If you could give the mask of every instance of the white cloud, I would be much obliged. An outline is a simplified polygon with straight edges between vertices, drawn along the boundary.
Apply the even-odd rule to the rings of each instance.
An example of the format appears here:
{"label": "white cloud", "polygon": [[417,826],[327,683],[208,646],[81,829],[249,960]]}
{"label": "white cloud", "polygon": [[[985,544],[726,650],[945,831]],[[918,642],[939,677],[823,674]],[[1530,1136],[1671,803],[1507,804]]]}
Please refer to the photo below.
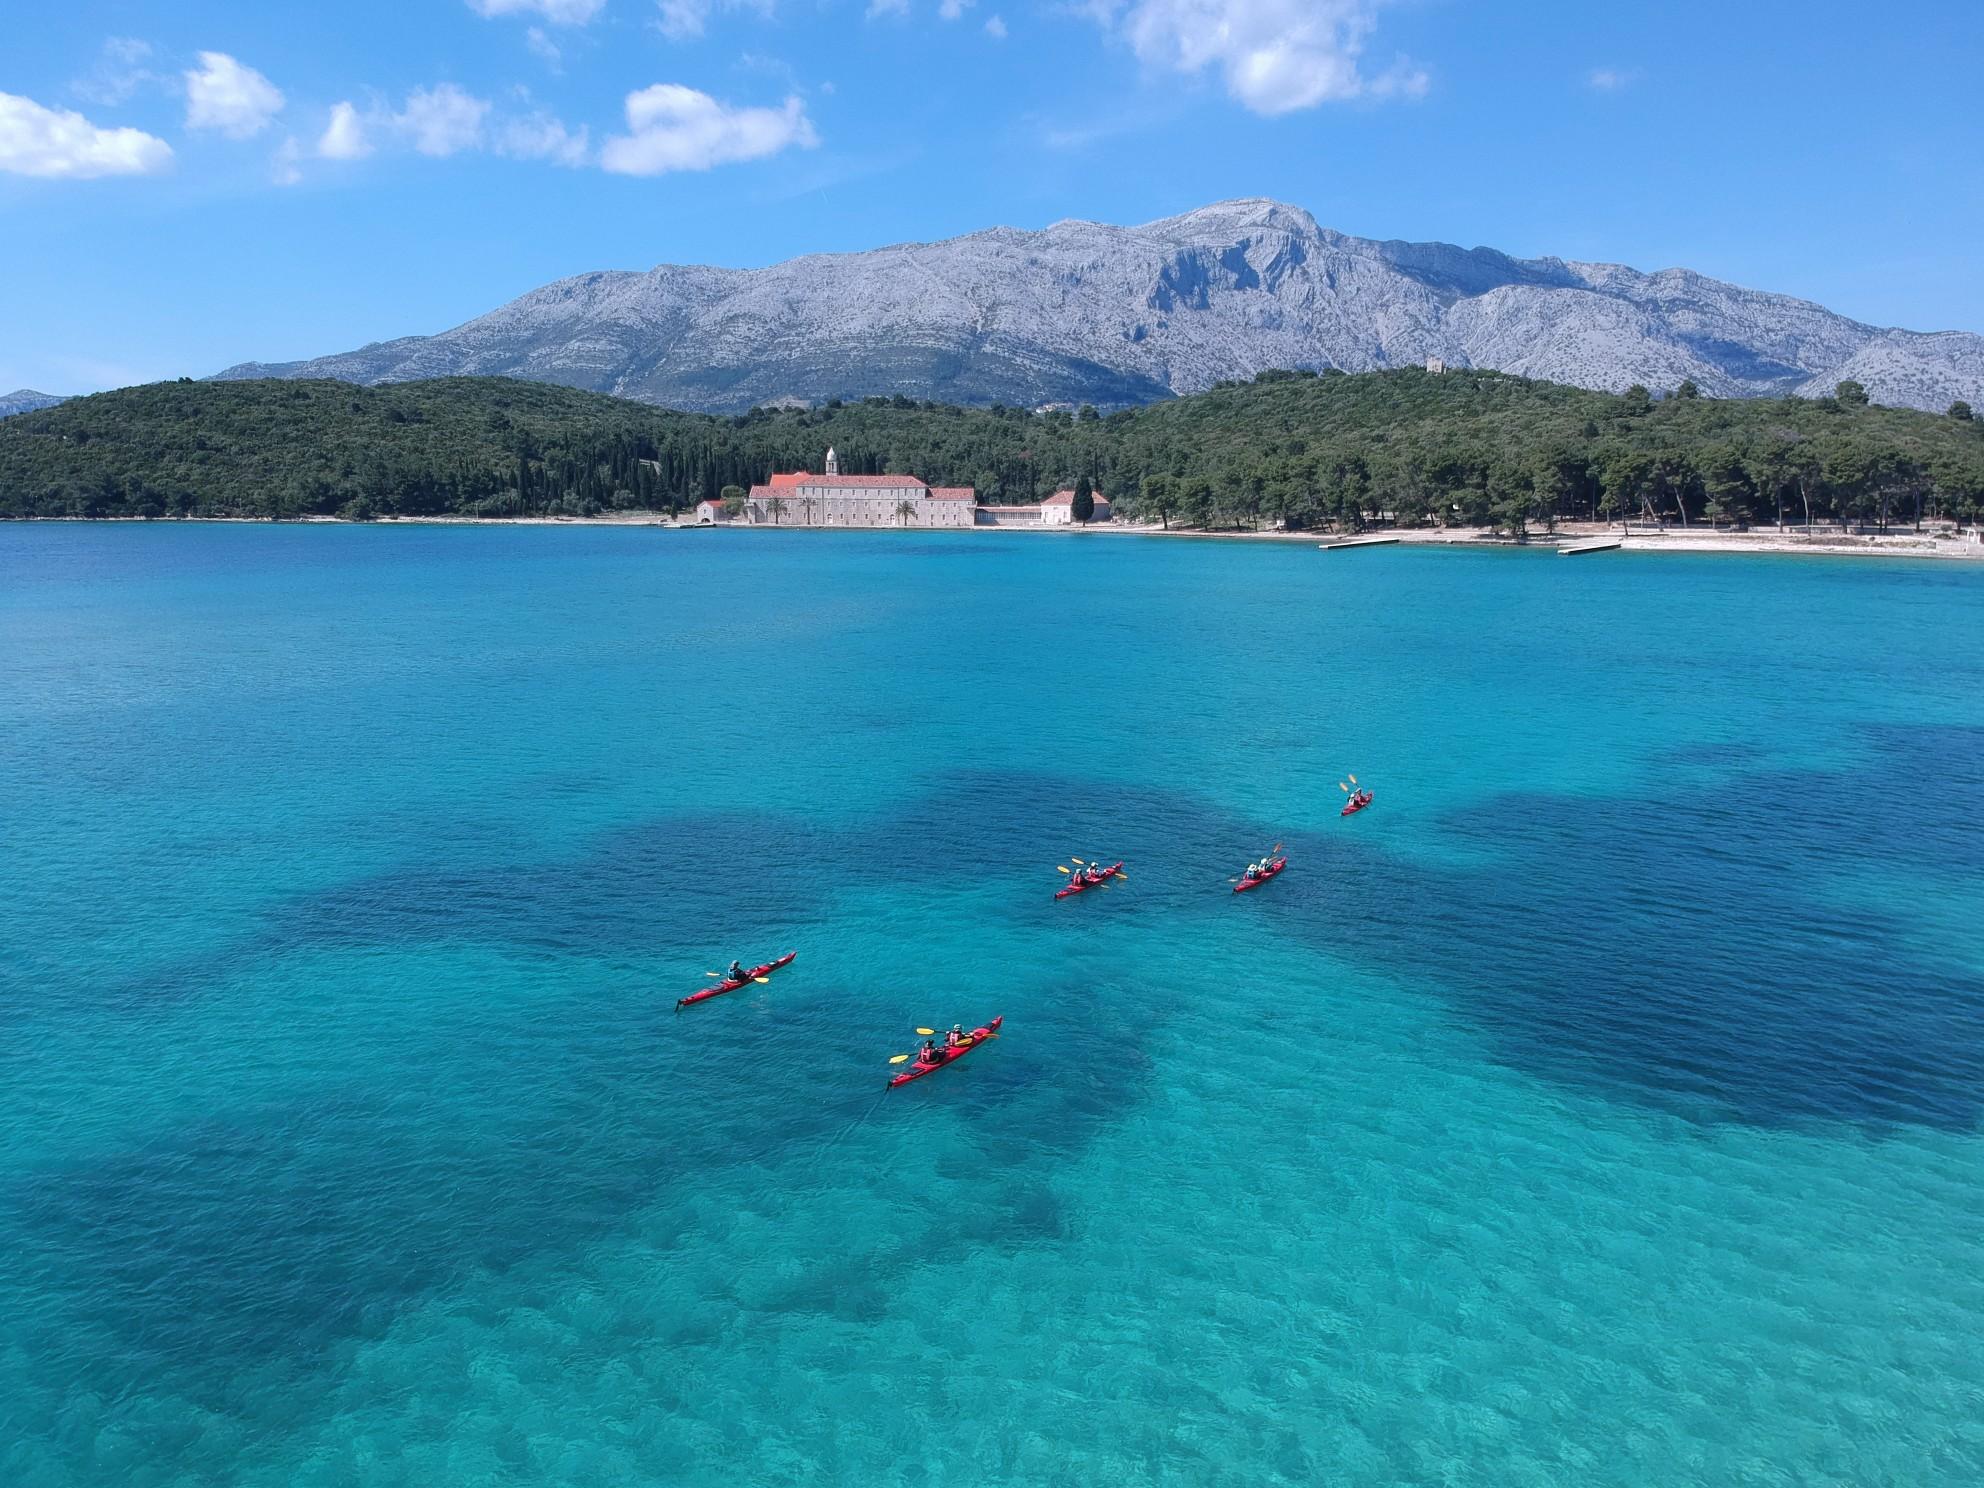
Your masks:
{"label": "white cloud", "polygon": [[726,10],[751,10],[768,19],[774,12],[776,0],[655,0],[661,16],[653,25],[669,40],[678,41],[692,39],[703,35],[710,17],[719,6]]}
{"label": "white cloud", "polygon": [[703,35],[712,6],[712,0],[656,0],[661,14],[655,26],[670,40],[685,40]]}
{"label": "white cloud", "polygon": [[288,136],[273,157],[271,170],[273,183],[280,186],[288,186],[300,183],[303,178],[299,165],[301,151],[294,136]]}
{"label": "white cloud", "polygon": [[1008,28],[1001,16],[995,14],[988,18],[983,28],[987,34],[996,40],[1004,40],[1008,34]]}
{"label": "white cloud", "polygon": [[342,160],[355,160],[370,154],[374,148],[367,134],[367,122],[350,101],[341,101],[333,106],[329,122],[316,146],[316,154],[322,158]]}
{"label": "white cloud", "polygon": [[415,89],[409,94],[404,109],[392,118],[395,127],[412,138],[414,148],[422,154],[444,158],[481,143],[483,121],[490,108],[489,102],[471,96],[453,83],[443,83],[431,89]]}
{"label": "white cloud", "polygon": [[1332,101],[1363,97],[1420,96],[1427,88],[1427,74],[1403,62],[1374,77],[1362,70],[1362,56],[1384,0],[1094,0],[1089,12],[1126,39],[1144,62],[1189,74],[1217,70],[1231,95],[1253,112],[1274,116]]}
{"label": "white cloud", "polygon": [[72,84],[72,91],[85,100],[105,105],[114,105],[125,101],[143,85],[159,81],[158,75],[144,65],[151,57],[154,49],[149,42],[129,37],[111,37],[104,42],[98,60],[88,75]]}
{"label": "white cloud", "polygon": [[133,128],[98,128],[77,112],[47,108],[25,97],[0,92],[0,171],[43,178],[73,179],[158,173],[171,167],[173,150],[162,140]]}
{"label": "white cloud", "polygon": [[819,141],[798,96],[788,97],[780,108],[734,108],[696,90],[677,84],[658,84],[626,96],[625,110],[630,134],[608,138],[601,152],[601,166],[615,173],[646,176],[685,170],[705,170],[720,164],[762,158],[794,146],[810,149]]}
{"label": "white cloud", "polygon": [[284,106],[284,96],[265,76],[224,53],[205,51],[199,53],[200,67],[183,73],[187,94],[186,126],[193,129],[214,129],[234,139],[246,139],[261,131]]}
{"label": "white cloud", "polygon": [[1625,87],[1633,80],[1635,73],[1629,70],[1614,68],[1596,68],[1587,76],[1587,86],[1598,91],[1616,91]]}
{"label": "white cloud", "polygon": [[961,18],[964,12],[974,4],[976,0],[941,0],[939,14],[942,19],[948,21],[955,21]]}
{"label": "white cloud", "polygon": [[467,0],[469,7],[485,19],[511,15],[534,14],[555,25],[583,25],[591,21],[604,6],[606,0]]}
{"label": "white cloud", "polygon": [[586,162],[588,151],[588,131],[583,125],[574,133],[552,115],[539,111],[528,116],[506,120],[496,129],[494,146],[497,153],[516,159],[547,160],[563,165],[576,167]]}
{"label": "white cloud", "polygon": [[545,61],[555,71],[559,68],[562,58],[562,51],[541,27],[533,25],[527,29],[525,38],[528,49]]}

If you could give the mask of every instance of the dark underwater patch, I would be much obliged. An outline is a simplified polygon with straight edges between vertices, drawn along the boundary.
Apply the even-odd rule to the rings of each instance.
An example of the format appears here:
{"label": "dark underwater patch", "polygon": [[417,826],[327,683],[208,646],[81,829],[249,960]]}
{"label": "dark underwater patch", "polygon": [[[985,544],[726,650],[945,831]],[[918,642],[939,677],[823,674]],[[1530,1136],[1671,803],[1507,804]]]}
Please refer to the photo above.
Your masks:
{"label": "dark underwater patch", "polygon": [[[662,1038],[664,1011],[546,1039],[537,1095],[473,1130],[416,1119],[383,1092],[214,1114],[109,1159],[18,1177],[0,1197],[24,1246],[13,1259],[43,1288],[70,1298],[67,1338],[31,1344],[91,1390],[171,1386],[221,1409],[236,1382],[309,1367],[461,1276],[583,1246],[665,1192],[703,1189],[744,1150],[780,1163],[858,1120],[964,1122],[982,1156],[973,1176],[998,1203],[962,1205],[924,1228],[918,1251],[1052,1244],[1067,1225],[1040,1172],[1073,1156],[1141,1102],[1152,1072],[1150,1039],[1192,989],[1150,988],[1134,972],[1140,930],[1232,914],[1225,874],[1280,836],[1301,866],[1244,907],[1299,945],[1363,960],[1440,998],[1508,1066],[1617,1101],[1758,1126],[1975,1129],[1984,1110],[1984,987],[1973,970],[1924,958],[1887,910],[1833,902],[1836,869],[1931,875],[1984,871],[1976,825],[1984,808],[1984,729],[1870,730],[1878,777],[1906,785],[1883,798],[1863,778],[1734,771],[1712,792],[1604,797],[1507,796],[1457,812],[1444,826],[1492,865],[1420,864],[1386,852],[1382,811],[1295,839],[1178,793],[1127,788],[1111,780],[945,771],[890,818],[843,833],[749,813],[663,819],[599,836],[578,853],[550,860],[381,874],[281,906],[253,949],[469,941],[532,956],[678,953],[693,941],[783,939],[798,921],[832,912],[832,887],[924,862],[1011,882],[989,911],[1051,938],[1064,980],[957,1077],[969,1099],[929,1081],[880,1098],[872,1036],[882,992],[814,987],[848,1014],[797,1003],[784,1021],[823,1071],[848,1070],[845,1100],[835,1077],[726,1102],[688,1130],[651,1093],[687,1047],[716,1064],[749,1060],[760,1034],[742,1019],[709,1019],[692,1046]],[[888,1305],[888,1254],[820,1260],[764,1305],[861,1319]],[[1069,849],[1128,858],[1135,889],[1055,903],[1047,897],[1052,857]],[[763,865],[751,894],[732,893],[721,871],[746,856]],[[1089,1058],[1098,1003],[1113,1013],[1110,1060]]]}

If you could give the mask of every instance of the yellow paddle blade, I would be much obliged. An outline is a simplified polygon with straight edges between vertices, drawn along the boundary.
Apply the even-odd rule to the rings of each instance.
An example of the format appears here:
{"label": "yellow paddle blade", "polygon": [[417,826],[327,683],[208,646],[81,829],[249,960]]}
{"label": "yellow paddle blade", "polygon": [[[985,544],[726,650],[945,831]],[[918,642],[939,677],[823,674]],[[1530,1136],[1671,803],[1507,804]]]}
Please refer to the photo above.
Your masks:
{"label": "yellow paddle blade", "polygon": [[1069,873],[1071,871],[1064,865],[1057,865],[1057,870],[1065,874]]}
{"label": "yellow paddle blade", "polygon": [[1071,861],[1078,864],[1086,865],[1086,861],[1078,857],[1071,856]]}
{"label": "yellow paddle blade", "polygon": [[754,978],[755,981],[761,984],[769,984],[769,977],[765,976],[759,976]]}
{"label": "yellow paddle blade", "polygon": [[1353,785],[1357,782],[1357,778],[1354,774],[1350,774],[1348,778]]}
{"label": "yellow paddle blade", "polygon": [[706,972],[703,974],[707,977],[722,980],[723,979],[722,974],[715,972]]}
{"label": "yellow paddle blade", "polygon": [[935,1029],[920,1027],[913,1030],[919,1035],[928,1037],[934,1035]]}
{"label": "yellow paddle blade", "polygon": [[1119,870],[1113,876],[1113,880],[1125,880],[1127,876],[1126,872]]}
{"label": "yellow paddle blade", "polygon": [[890,1058],[888,1062],[893,1065],[903,1063],[912,1057],[908,1054],[898,1054]]}
{"label": "yellow paddle blade", "polygon": [[1349,789],[1348,785],[1343,782],[1339,782],[1339,787],[1341,790],[1348,791]]}

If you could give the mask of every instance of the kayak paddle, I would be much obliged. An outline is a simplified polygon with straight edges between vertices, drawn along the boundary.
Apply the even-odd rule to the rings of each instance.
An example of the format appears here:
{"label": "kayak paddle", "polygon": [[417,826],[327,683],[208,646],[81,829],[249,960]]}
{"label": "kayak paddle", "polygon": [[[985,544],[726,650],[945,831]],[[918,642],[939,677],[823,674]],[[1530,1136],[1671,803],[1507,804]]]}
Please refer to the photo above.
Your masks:
{"label": "kayak paddle", "polygon": [[913,1031],[918,1034],[925,1037],[934,1036],[935,1029],[918,1027]]}
{"label": "kayak paddle", "polygon": [[1086,866],[1085,860],[1071,855],[1071,861],[1078,864],[1082,864]]}
{"label": "kayak paddle", "polygon": [[763,984],[769,984],[769,977],[765,976],[758,976],[753,979],[758,983]]}
{"label": "kayak paddle", "polygon": [[891,1064],[899,1064],[910,1059],[912,1056],[908,1054],[898,1054],[890,1058],[888,1062]]}

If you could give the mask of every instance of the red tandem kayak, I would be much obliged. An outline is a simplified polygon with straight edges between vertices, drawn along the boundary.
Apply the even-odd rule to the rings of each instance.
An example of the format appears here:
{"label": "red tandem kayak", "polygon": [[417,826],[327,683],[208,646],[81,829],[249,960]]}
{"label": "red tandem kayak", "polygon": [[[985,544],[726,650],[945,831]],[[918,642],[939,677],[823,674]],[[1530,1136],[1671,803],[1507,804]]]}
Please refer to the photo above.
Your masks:
{"label": "red tandem kayak", "polygon": [[993,1036],[1003,1023],[1003,1014],[986,1025],[975,1029],[964,1036],[965,1042],[951,1049],[940,1050],[936,1061],[927,1063],[920,1057],[903,1072],[890,1078],[888,1085],[892,1088],[919,1078],[945,1066]]}
{"label": "red tandem kayak", "polygon": [[677,1000],[676,1009],[736,990],[757,977],[765,975],[790,963],[796,957],[796,951],[789,953],[778,959],[751,969],[743,980],[727,979]]}
{"label": "red tandem kayak", "polygon": [[1235,894],[1256,888],[1278,874],[1286,865],[1288,859],[1284,856],[1274,860],[1259,878],[1250,879],[1243,876],[1233,889]]}
{"label": "red tandem kayak", "polygon": [[1369,791],[1363,791],[1351,799],[1340,812],[1340,816],[1347,816],[1360,811],[1371,804],[1373,794]]}
{"label": "red tandem kayak", "polygon": [[1084,891],[1116,876],[1123,869],[1123,862],[1120,860],[1112,866],[1101,871],[1093,882],[1085,878],[1078,881],[1073,881],[1058,891],[1054,897],[1058,900]]}

